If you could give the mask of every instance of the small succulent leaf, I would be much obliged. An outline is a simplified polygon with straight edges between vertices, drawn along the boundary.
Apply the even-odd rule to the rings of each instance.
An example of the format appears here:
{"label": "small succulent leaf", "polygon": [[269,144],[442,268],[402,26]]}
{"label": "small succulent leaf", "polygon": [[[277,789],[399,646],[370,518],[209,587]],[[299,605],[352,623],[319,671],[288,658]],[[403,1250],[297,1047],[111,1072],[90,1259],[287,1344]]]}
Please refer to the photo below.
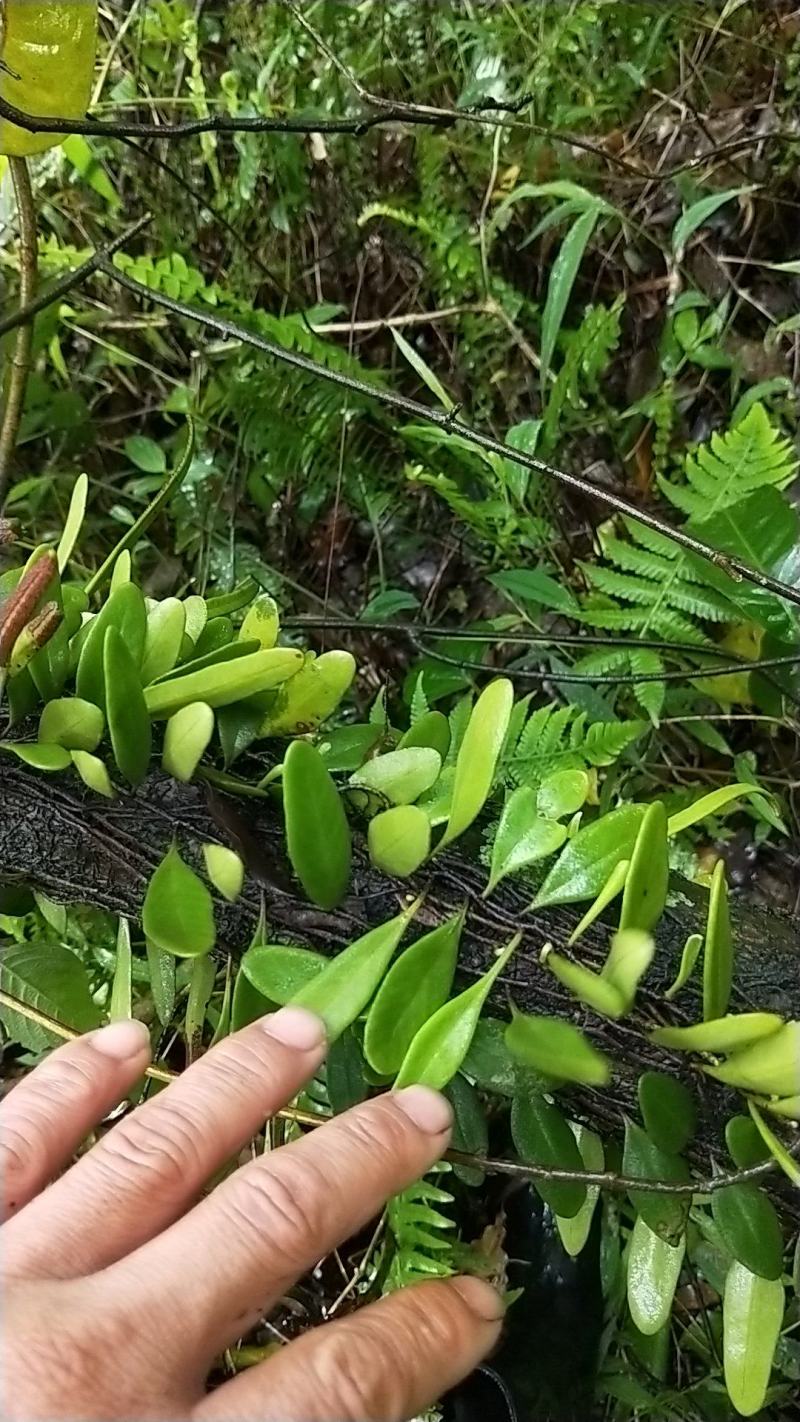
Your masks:
{"label": "small succulent leaf", "polygon": [[198,876],[184,861],[174,844],[159,864],[149,882],[142,909],[142,925],[147,939],[163,951],[179,957],[194,957],[210,952],[215,942],[213,903],[208,889]]}

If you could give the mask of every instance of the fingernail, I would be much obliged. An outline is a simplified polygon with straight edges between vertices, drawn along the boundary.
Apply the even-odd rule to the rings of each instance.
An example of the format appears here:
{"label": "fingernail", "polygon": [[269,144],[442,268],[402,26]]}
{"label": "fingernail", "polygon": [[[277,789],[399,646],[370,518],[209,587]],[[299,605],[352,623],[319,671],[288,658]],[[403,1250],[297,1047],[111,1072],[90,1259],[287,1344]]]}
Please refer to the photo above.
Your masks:
{"label": "fingernail", "polygon": [[452,1107],[444,1096],[428,1087],[421,1085],[415,1085],[403,1089],[395,1095],[395,1104],[420,1128],[430,1134],[439,1135],[451,1129],[453,1121]]}
{"label": "fingernail", "polygon": [[475,1276],[466,1275],[450,1279],[449,1284],[461,1297],[469,1309],[482,1321],[494,1323],[500,1321],[505,1316],[505,1305],[498,1291],[486,1281]]}
{"label": "fingernail", "polygon": [[127,1019],[114,1022],[94,1032],[91,1037],[91,1044],[94,1050],[110,1058],[121,1061],[136,1057],[150,1050],[150,1036],[148,1028],[143,1022],[133,1019]]}
{"label": "fingernail", "polygon": [[277,1012],[262,1019],[263,1028],[271,1036],[285,1045],[304,1052],[308,1052],[320,1048],[325,1040],[325,1028],[321,1019],[306,1009],[294,1006],[285,1006]]}

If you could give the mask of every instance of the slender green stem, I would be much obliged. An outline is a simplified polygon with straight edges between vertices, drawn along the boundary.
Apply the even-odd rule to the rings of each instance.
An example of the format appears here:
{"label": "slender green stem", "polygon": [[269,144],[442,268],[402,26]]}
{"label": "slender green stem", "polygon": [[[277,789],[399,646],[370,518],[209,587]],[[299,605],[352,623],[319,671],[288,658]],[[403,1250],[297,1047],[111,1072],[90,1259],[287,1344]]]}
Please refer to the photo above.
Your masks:
{"label": "slender green stem", "polygon": [[[33,334],[32,324],[26,323],[18,327],[11,355],[5,392],[5,404],[0,431],[0,503],[4,499],[9,484],[11,464],[15,450],[24,403],[31,357]],[[38,267],[36,216],[28,166],[25,157],[10,156],[9,165],[15,196],[19,221],[20,251],[20,274],[19,303],[21,310],[32,302],[36,290]]]}

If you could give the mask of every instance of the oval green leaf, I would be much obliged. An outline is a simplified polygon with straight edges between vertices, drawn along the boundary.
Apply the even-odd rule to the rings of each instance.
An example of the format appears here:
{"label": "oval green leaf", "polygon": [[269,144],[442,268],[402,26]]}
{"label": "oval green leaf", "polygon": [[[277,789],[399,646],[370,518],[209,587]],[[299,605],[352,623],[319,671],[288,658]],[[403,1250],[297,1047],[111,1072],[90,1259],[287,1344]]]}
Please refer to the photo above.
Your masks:
{"label": "oval green leaf", "polygon": [[471,1044],[481,1012],[491,988],[519,943],[521,935],[515,935],[488,971],[473,985],[441,1006],[419,1029],[410,1044],[400,1067],[395,1084],[396,1089],[413,1084],[422,1084],[441,1090],[455,1075],[462,1065]]}
{"label": "oval green leaf", "polygon": [[767,1280],[749,1270],[738,1261],[733,1261],[726,1278],[723,1303],[723,1357],[725,1382],[731,1402],[741,1416],[751,1416],[760,1411],[765,1400],[783,1319],[785,1302],[783,1286],[779,1280]]}
{"label": "oval green leaf", "polygon": [[529,786],[520,786],[506,799],[493,844],[489,879],[484,896],[488,895],[506,875],[522,870],[559,849],[567,838],[566,828],[552,819],[543,818],[538,809],[536,792]]}
{"label": "oval green leaf", "polygon": [[352,683],[356,669],[355,659],[348,651],[334,650],[310,659],[276,691],[272,705],[259,730],[259,736],[306,734],[318,728],[336,709]]}
{"label": "oval green leaf", "polygon": [[[585,1166],[576,1139],[563,1115],[556,1106],[525,1083],[520,1083],[513,1099],[511,1117],[511,1132],[515,1148],[524,1163],[550,1168],[582,1172]],[[557,1215],[569,1219],[577,1216],[587,1198],[586,1186],[580,1181],[555,1181],[536,1178],[532,1183],[541,1197]]]}
{"label": "oval green leaf", "polygon": [[165,729],[162,762],[163,769],[179,781],[188,783],[192,778],[213,734],[215,718],[212,708],[203,702],[195,702],[183,707],[169,718]]}
{"label": "oval green leaf", "polygon": [[394,750],[369,760],[350,777],[350,784],[358,787],[367,789],[386,798],[395,805],[407,805],[412,803],[435,783],[441,771],[441,758],[435,750],[422,747],[414,747],[403,750]]}
{"label": "oval green leaf", "polygon": [[240,640],[256,640],[262,650],[268,650],[274,647],[277,641],[279,630],[279,611],[275,601],[268,593],[261,593],[254,600],[249,607],[241,626],[239,634]]}
{"label": "oval green leaf", "polygon": [[499,678],[484,689],[475,704],[458,752],[449,818],[443,835],[437,847],[437,852],[455,840],[477,817],[490,794],[498,761],[504,744],[514,700],[513,685],[508,679]]}
{"label": "oval green leaf", "polygon": [[675,1290],[679,1279],[685,1252],[685,1239],[681,1238],[676,1245],[672,1245],[654,1232],[640,1214],[635,1222],[628,1248],[627,1267],[627,1295],[630,1314],[637,1329],[648,1337],[656,1334],[666,1325],[670,1318]]}
{"label": "oval green leaf", "polygon": [[210,952],[216,942],[212,898],[205,884],[183,860],[173,844],[155,871],[148,885],[142,911],[142,925],[147,939],[163,951],[182,957],[198,956]]}
{"label": "oval green leaf", "polygon": [[427,858],[430,850],[431,826],[428,818],[424,811],[415,805],[398,805],[376,815],[368,825],[368,843],[370,858],[375,867],[385,874],[396,877],[406,877],[414,873]]}
{"label": "oval green leaf", "polygon": [[402,953],[383,979],[368,1013],[364,1035],[364,1050],[369,1065],[381,1075],[391,1076],[397,1073],[418,1030],[447,1000],[452,986],[464,918],[463,910],[419,939]]}
{"label": "oval green leaf", "polygon": [[361,1013],[371,1000],[408,925],[422,902],[418,900],[392,919],[368,932],[326,964],[322,972],[294,996],[293,1001],[318,1015],[325,1024],[329,1042],[335,1040]]}
{"label": "oval green leaf", "polygon": [[89,789],[109,799],[115,798],[115,792],[105,764],[100,758],[88,752],[76,750],[71,752],[71,760],[81,779]]}
{"label": "oval green leaf", "polygon": [[659,1072],[647,1071],[640,1076],[637,1089],[639,1105],[647,1134],[658,1148],[666,1152],[679,1153],[684,1150],[694,1134],[696,1123],[696,1105],[694,1096],[682,1081]]}
{"label": "oval green leaf", "polygon": [[779,1279],[783,1271],[784,1239],[780,1223],[774,1207],[763,1191],[753,1182],[745,1181],[714,1191],[711,1196],[712,1217],[730,1254],[749,1270],[765,1279]]}
{"label": "oval green leaf", "polygon": [[134,665],[138,669],[141,663],[145,641],[147,617],[143,595],[137,585],[128,582],[115,590],[89,625],[81,646],[76,675],[76,690],[78,697],[91,702],[105,710],[105,686],[103,660],[103,650],[107,631],[111,626],[116,628]]}
{"label": "oval green leaf", "polygon": [[556,772],[546,777],[539,787],[537,795],[537,806],[539,814],[553,820],[575,814],[584,804],[588,796],[590,784],[589,777],[584,770],[569,769]]}
{"label": "oval green leaf", "polygon": [[715,1053],[725,1053],[735,1051],[776,1032],[785,1024],[778,1014],[756,1012],[729,1015],[687,1027],[666,1027],[654,1029],[650,1034],[650,1039],[657,1045],[679,1050]]}
{"label": "oval green leaf", "polygon": [[143,686],[147,686],[158,678],[173,670],[178,661],[185,632],[185,606],[178,598],[170,597],[156,603],[148,612],[141,675]]}
{"label": "oval green leaf", "polygon": [[76,697],[66,697],[49,701],[42,710],[38,732],[38,742],[56,744],[72,750],[94,751],[102,738],[105,723],[102,711],[95,704]]}
{"label": "oval green leaf", "polygon": [[763,1162],[769,1155],[769,1150],[762,1138],[752,1116],[739,1114],[730,1118],[726,1124],[725,1133],[726,1144],[731,1158],[738,1169],[745,1169]]}
{"label": "oval green leaf", "polygon": [[[347,890],[351,864],[351,834],[341,797],[318,751],[308,741],[298,740],[291,744],[284,759],[283,780],[283,806],[288,853],[292,866],[309,898],[321,908],[332,909],[340,902]],[[274,654],[267,652],[258,655],[269,656]]]}
{"label": "oval green leaf", "polygon": [[109,734],[116,764],[122,775],[134,786],[141,784],[148,771],[152,746],[151,725],[137,667],[117,627],[112,625],[107,630],[104,642],[103,655],[106,712]]}
{"label": "oval green leaf", "polygon": [[435,750],[444,762],[449,750],[451,735],[448,719],[442,712],[431,710],[420,716],[401,738],[398,744],[398,750],[413,747],[425,747]]}
{"label": "oval green leaf", "polygon": [[610,1064],[606,1056],[595,1048],[580,1029],[568,1022],[558,1019],[515,1012],[505,1032],[505,1040],[511,1054],[516,1060],[543,1075],[561,1081],[571,1081],[597,1087],[607,1085],[611,1076]]}
{"label": "oval green leaf", "polygon": [[658,922],[666,904],[669,873],[666,811],[661,801],[654,801],[647,809],[638,831],[626,878],[619,925],[621,930],[634,929],[651,932]]}
{"label": "oval green leaf", "polygon": [[257,944],[248,949],[241,961],[241,969],[251,984],[266,1001],[280,1005],[287,1003],[324,970],[329,961],[324,956],[306,949],[287,945]]}
{"label": "oval green leaf", "polygon": [[216,890],[231,903],[240,897],[244,880],[244,864],[238,853],[226,846],[207,842],[203,847],[204,864],[208,878]]}
{"label": "oval green leaf", "polygon": [[57,772],[66,769],[71,763],[70,752],[60,745],[2,741],[0,745],[0,749],[11,753],[29,767],[38,770],[48,772]]}
{"label": "oval green leaf", "polygon": [[[691,1174],[685,1162],[676,1154],[661,1150],[635,1122],[626,1121],[625,1140],[623,1158],[623,1173],[627,1176],[646,1180],[685,1184],[691,1183]],[[689,1214],[690,1196],[660,1194],[637,1189],[629,1192],[632,1204],[653,1231],[662,1239],[675,1245],[683,1233]]]}
{"label": "oval green leaf", "polygon": [[548,874],[534,901],[534,907],[574,902],[595,897],[605,886],[612,872],[622,860],[630,859],[646,806],[630,804],[621,806],[580,830],[567,844],[559,858]]}
{"label": "oval green leaf", "polygon": [[734,953],[728,903],[728,891],[724,861],[720,858],[715,867],[712,878],[705,941],[703,969],[703,1016],[706,1021],[724,1017],[728,1007],[732,988]]}

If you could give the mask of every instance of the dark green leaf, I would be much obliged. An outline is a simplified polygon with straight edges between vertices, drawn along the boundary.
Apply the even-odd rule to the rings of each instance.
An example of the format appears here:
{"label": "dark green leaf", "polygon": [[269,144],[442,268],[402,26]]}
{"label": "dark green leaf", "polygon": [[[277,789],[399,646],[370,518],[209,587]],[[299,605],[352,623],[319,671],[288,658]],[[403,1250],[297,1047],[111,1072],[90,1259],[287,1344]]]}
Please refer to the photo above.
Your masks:
{"label": "dark green leaf", "polygon": [[283,796],[287,849],[292,866],[309,898],[321,908],[332,909],[340,902],[347,890],[351,864],[351,840],[350,829],[340,795],[318,751],[308,741],[298,740],[290,745],[284,761]]}
{"label": "dark green leaf", "polygon": [[[567,1122],[557,1107],[523,1081],[519,1086],[512,1103],[511,1128],[515,1148],[524,1163],[565,1170],[583,1171],[584,1165],[576,1140]],[[538,1193],[557,1215],[568,1218],[576,1216],[586,1198],[586,1186],[579,1181],[548,1181],[535,1179],[533,1183]]]}
{"label": "dark green leaf", "polygon": [[122,775],[135,787],[142,783],[149,768],[152,743],[151,725],[137,667],[117,627],[113,625],[107,629],[103,649],[103,663],[105,687],[105,703],[109,734],[116,764]]}
{"label": "dark green leaf", "polygon": [[713,1192],[711,1198],[712,1216],[730,1253],[749,1270],[767,1279],[778,1279],[782,1276],[784,1246],[783,1235],[775,1208],[761,1189],[753,1182],[742,1182]]}
{"label": "dark green leaf", "polygon": [[[691,1174],[686,1164],[679,1156],[659,1149],[644,1131],[633,1122],[626,1121],[623,1173],[628,1176],[645,1180],[679,1183],[691,1183]],[[631,1202],[652,1230],[662,1239],[674,1244],[680,1239],[688,1219],[690,1196],[657,1194],[643,1190],[630,1191]]]}
{"label": "dark green leaf", "polygon": [[641,1075],[638,1082],[638,1100],[645,1128],[650,1138],[660,1150],[680,1154],[693,1136],[696,1125],[696,1106],[694,1096],[680,1080],[660,1072],[648,1071]]}
{"label": "dark green leaf", "polygon": [[364,1100],[368,1093],[368,1085],[365,1079],[363,1054],[357,1038],[352,1028],[348,1028],[330,1047],[326,1063],[326,1083],[329,1100],[333,1114],[339,1114]]}
{"label": "dark green leaf", "polygon": [[[79,958],[61,943],[27,943],[6,947],[0,955],[0,988],[5,992],[33,1008],[79,1032],[85,1032],[100,1024],[100,1012],[92,999],[87,971]],[[0,1007],[0,1021],[9,1039],[20,1044],[28,1051],[38,1053],[61,1044],[61,1039],[7,1007]]]}

